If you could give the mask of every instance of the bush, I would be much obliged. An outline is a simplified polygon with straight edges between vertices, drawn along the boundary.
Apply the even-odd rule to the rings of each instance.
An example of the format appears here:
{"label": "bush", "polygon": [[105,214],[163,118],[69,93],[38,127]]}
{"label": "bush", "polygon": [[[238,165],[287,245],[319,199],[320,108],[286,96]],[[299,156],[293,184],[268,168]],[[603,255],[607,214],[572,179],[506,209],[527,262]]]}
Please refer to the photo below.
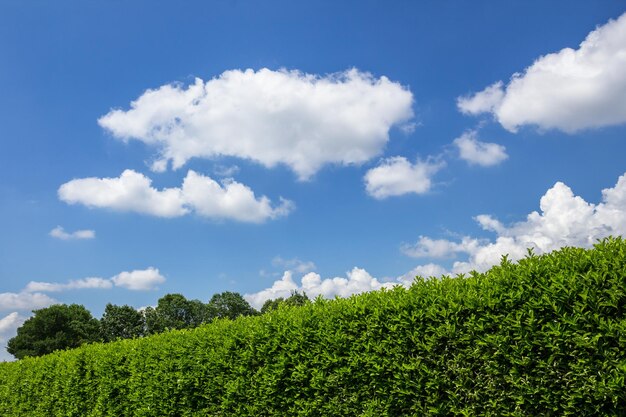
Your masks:
{"label": "bush", "polygon": [[626,243],[621,239],[606,239],[590,250],[568,248],[543,256],[530,255],[516,265],[504,259],[500,265],[483,274],[428,280],[418,278],[408,290],[401,287],[331,301],[319,299],[302,307],[280,308],[260,316],[221,320],[190,330],[173,331],[141,339],[89,345],[73,350],[0,365],[0,416],[430,416],[626,415]]}

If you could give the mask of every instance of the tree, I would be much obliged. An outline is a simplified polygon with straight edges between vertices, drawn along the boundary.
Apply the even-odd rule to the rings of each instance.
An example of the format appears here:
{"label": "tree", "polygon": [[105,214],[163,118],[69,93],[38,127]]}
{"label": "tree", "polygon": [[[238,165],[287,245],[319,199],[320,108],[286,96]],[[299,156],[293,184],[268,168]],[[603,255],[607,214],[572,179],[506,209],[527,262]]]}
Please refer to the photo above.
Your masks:
{"label": "tree", "polygon": [[278,297],[280,298],[266,300],[260,310],[263,314],[277,309],[280,307],[279,306],[284,304],[285,300],[283,297]]}
{"label": "tree", "polygon": [[210,312],[214,317],[234,319],[240,316],[247,316],[259,314],[239,293],[226,291],[218,294],[213,295],[208,304]]}
{"label": "tree", "polygon": [[33,311],[34,315],[25,322],[17,331],[17,335],[8,341],[7,351],[18,359],[30,356],[41,356],[57,350],[63,350],[77,347],[85,343],[100,341],[99,323],[84,306],[75,304],[70,305],[60,304]]}
{"label": "tree", "polygon": [[152,334],[174,329],[193,328],[212,319],[207,306],[198,300],[188,300],[181,294],[168,294],[158,300],[156,308],[148,307],[144,312],[147,333]]}
{"label": "tree", "polygon": [[305,292],[300,293],[297,291],[293,291],[290,296],[285,300],[285,304],[289,306],[302,306],[307,304],[310,303],[310,300],[308,296],[307,296]]}
{"label": "tree", "polygon": [[261,309],[261,313],[265,313],[274,310],[278,309],[281,305],[288,306],[301,306],[311,302],[305,292],[301,293],[297,291],[293,291],[290,296],[286,300],[282,297],[275,299],[271,300],[267,300],[263,305]]}
{"label": "tree", "polygon": [[127,305],[119,306],[108,303],[105,308],[104,313],[100,321],[100,326],[102,339],[107,342],[119,339],[123,339],[139,337],[143,336],[145,332],[145,321],[142,313]]}

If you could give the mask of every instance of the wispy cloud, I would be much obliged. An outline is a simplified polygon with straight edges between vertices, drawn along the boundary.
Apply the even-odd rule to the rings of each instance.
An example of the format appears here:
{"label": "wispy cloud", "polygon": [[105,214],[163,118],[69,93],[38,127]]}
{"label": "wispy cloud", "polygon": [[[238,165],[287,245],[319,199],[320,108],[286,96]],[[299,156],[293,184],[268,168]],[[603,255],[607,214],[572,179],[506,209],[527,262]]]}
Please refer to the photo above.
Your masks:
{"label": "wispy cloud", "polygon": [[49,235],[55,238],[63,240],[70,240],[95,239],[95,230],[77,230],[73,232],[66,232],[62,226],[58,226],[50,231]]}
{"label": "wispy cloud", "polygon": [[272,261],[273,266],[293,271],[299,273],[305,273],[313,271],[316,269],[315,263],[311,261],[303,261],[299,259],[295,258],[289,259],[285,259],[277,255]]}
{"label": "wispy cloud", "polygon": [[25,288],[22,294],[35,293],[59,292],[71,290],[96,289],[110,289],[116,286],[132,290],[147,291],[156,289],[158,285],[164,283],[166,279],[157,268],[151,267],[142,270],[124,271],[110,278],[91,277],[75,280],[71,280],[65,283],[59,283],[35,281],[29,282]]}

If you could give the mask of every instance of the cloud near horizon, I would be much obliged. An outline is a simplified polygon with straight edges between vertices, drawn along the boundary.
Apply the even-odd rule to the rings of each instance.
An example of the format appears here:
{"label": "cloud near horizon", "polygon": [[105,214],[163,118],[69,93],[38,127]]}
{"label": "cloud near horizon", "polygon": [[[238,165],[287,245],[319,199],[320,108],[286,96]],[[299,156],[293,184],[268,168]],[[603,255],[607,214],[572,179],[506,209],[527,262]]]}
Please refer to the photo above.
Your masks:
{"label": "cloud near horizon", "polygon": [[457,103],[460,112],[473,115],[489,112],[508,131],[515,132],[522,126],[533,125],[543,129],[558,129],[568,133],[573,133],[584,129],[626,124],[626,38],[626,13],[591,32],[577,49],[567,48],[540,57],[521,73],[513,74],[508,84],[499,81],[479,92],[468,96],[458,98]]}
{"label": "cloud near horizon", "polygon": [[[0,319],[0,347],[4,347],[10,338],[11,339],[17,333],[17,329],[26,321],[26,317],[22,315],[17,312],[12,312],[7,315],[1,318]],[[0,352],[0,362],[5,358],[9,359],[8,352]]]}
{"label": "cloud near horizon", "polygon": [[66,283],[54,283],[35,281],[30,281],[22,292],[29,293],[63,292],[62,291],[86,289],[110,289],[115,286],[137,291],[149,291],[157,289],[158,285],[164,283],[166,279],[157,268],[149,267],[143,270],[124,271],[110,278],[91,277],[75,280],[71,280]]}
{"label": "cloud near horizon", "polygon": [[124,141],[139,140],[157,149],[159,155],[152,165],[154,171],[161,172],[166,170],[170,161],[174,170],[179,168],[192,158],[213,158],[228,156],[254,161],[268,168],[281,164],[288,166],[301,180],[307,180],[326,164],[350,165],[363,163],[381,154],[389,138],[389,130],[394,126],[408,126],[412,115],[413,94],[407,88],[383,76],[379,78],[355,69],[324,76],[308,74],[295,70],[272,70],[264,68],[259,70],[229,70],[206,82],[198,78],[190,85],[170,84],[146,91],[130,105],[128,110],[115,109],[100,118],[97,122],[115,137]]}
{"label": "cloud near horizon", "polygon": [[525,256],[528,248],[532,248],[536,254],[543,254],[567,246],[584,247],[589,248],[600,239],[610,236],[626,236],[626,173],[619,177],[615,186],[602,190],[602,201],[597,204],[590,203],[578,196],[564,183],[558,182],[540,198],[540,210],[528,214],[525,220],[506,226],[494,217],[484,214],[474,217],[483,230],[495,233],[495,240],[464,236],[459,242],[445,239],[433,239],[422,235],[415,244],[401,246],[401,251],[409,256],[417,258],[454,258],[460,255],[466,256],[467,260],[454,262],[452,270],[444,272],[454,274],[467,272],[471,270],[485,271],[492,266],[499,263],[502,256],[508,254],[510,260],[519,260]]}
{"label": "cloud near horizon", "polygon": [[[310,272],[302,275],[299,284],[294,278],[294,271],[286,270],[281,279],[274,281],[270,287],[255,293],[246,294],[245,298],[256,308],[260,308],[266,300],[290,296],[293,291],[303,292],[312,297],[320,295],[327,298],[338,296],[345,297],[363,292],[400,285],[409,286],[417,275],[425,278],[466,273],[472,270],[483,272],[500,262],[503,255],[508,255],[510,260],[517,261],[526,256],[528,248],[532,248],[536,254],[542,254],[568,246],[589,248],[600,239],[610,236],[626,236],[626,173],[624,173],[613,187],[602,190],[602,200],[599,204],[588,203],[562,182],[558,182],[540,198],[540,210],[528,214],[525,220],[506,226],[492,216],[484,214],[476,216],[475,220],[483,230],[495,233],[495,239],[480,238],[465,236],[457,241],[420,236],[416,243],[402,245],[401,250],[405,255],[415,258],[425,258],[439,260],[453,259],[452,269],[433,262],[420,265],[394,279],[381,281],[373,277],[364,269],[355,267],[343,277],[322,279],[318,273]],[[459,257],[466,257],[466,260],[453,260]]]}
{"label": "cloud near horizon", "polygon": [[314,298],[320,295],[326,298],[341,297],[347,297],[351,295],[383,288],[390,288],[399,284],[395,282],[381,282],[377,279],[371,276],[366,270],[356,267],[347,272],[345,277],[338,277],[322,279],[320,275],[314,272],[310,272],[303,275],[299,285],[293,278],[293,271],[289,270],[285,271],[281,279],[274,281],[271,287],[258,292],[244,295],[245,299],[255,308],[260,309],[267,300],[279,298],[287,298],[295,291],[302,293],[306,293],[310,298]]}
{"label": "cloud near horizon", "polygon": [[126,212],[133,212],[167,218],[183,216],[192,212],[200,216],[212,219],[225,219],[243,222],[258,223],[288,215],[295,207],[293,202],[280,197],[280,204],[275,205],[265,196],[257,197],[249,187],[230,179],[224,179],[219,183],[211,178],[189,170],[183,182],[182,187],[159,190],[153,187],[151,179],[140,173],[127,169],[117,178],[91,178],[75,179],[61,185],[58,190],[58,195],[61,200],[69,204],[81,204],[91,208],[103,208]]}

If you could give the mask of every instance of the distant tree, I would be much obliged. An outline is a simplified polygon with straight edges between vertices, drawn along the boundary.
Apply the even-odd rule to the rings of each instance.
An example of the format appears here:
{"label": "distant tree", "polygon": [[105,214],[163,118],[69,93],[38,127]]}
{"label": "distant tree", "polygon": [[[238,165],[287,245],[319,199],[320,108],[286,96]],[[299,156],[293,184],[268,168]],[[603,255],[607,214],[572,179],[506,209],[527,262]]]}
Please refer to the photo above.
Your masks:
{"label": "distant tree", "polygon": [[208,304],[210,314],[217,318],[225,318],[234,319],[240,316],[247,316],[259,314],[239,293],[226,291],[218,294],[213,295]]}
{"label": "distant tree", "polygon": [[107,342],[119,339],[123,339],[139,337],[143,336],[145,332],[145,322],[143,314],[132,307],[127,305],[119,306],[108,303],[105,308],[104,313],[100,321],[101,336],[104,341]]}
{"label": "distant tree", "polygon": [[307,304],[311,302],[309,298],[306,294],[305,292],[300,293],[297,291],[293,291],[290,296],[286,299],[285,300],[285,304],[289,306],[302,306]]}
{"label": "distant tree", "polygon": [[289,306],[301,306],[311,302],[305,292],[300,293],[297,291],[293,291],[289,297],[285,299],[282,297],[275,299],[271,300],[267,300],[263,305],[261,309],[261,313],[265,313],[280,308],[278,307],[282,305]]}
{"label": "distant tree", "polygon": [[261,313],[265,313],[278,309],[280,305],[284,304],[285,300],[283,297],[278,297],[280,298],[266,300],[262,307],[261,308]]}
{"label": "distant tree", "polygon": [[159,333],[168,330],[188,328],[196,327],[201,324],[210,321],[212,317],[207,306],[199,300],[188,300],[181,294],[168,294],[158,300],[156,308],[148,307],[144,313],[147,334]]}
{"label": "distant tree", "polygon": [[84,306],[75,304],[70,305],[60,304],[33,311],[34,315],[25,322],[22,326],[17,329],[17,335],[8,341],[7,351],[18,359],[30,356],[41,356],[57,350],[63,350],[77,347],[85,343],[99,341],[100,339],[99,323]]}

